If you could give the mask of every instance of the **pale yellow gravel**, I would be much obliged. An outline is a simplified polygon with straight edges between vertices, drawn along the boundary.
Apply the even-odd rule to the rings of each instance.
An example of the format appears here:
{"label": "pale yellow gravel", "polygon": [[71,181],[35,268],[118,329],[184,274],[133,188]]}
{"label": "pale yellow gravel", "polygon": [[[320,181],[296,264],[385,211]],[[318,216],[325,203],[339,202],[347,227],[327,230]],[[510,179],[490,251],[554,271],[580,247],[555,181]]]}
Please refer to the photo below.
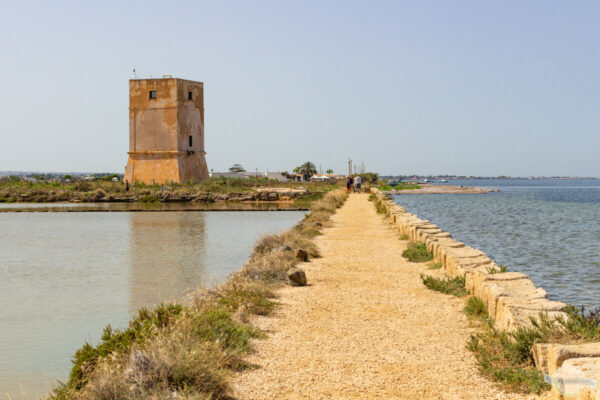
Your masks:
{"label": "pale yellow gravel", "polygon": [[316,239],[323,257],[301,265],[306,272],[310,286],[283,288],[277,292],[281,304],[274,316],[257,318],[254,323],[268,332],[268,338],[254,342],[256,352],[247,359],[260,367],[239,374],[234,381],[235,397],[239,399],[535,399],[539,397],[505,393],[494,384],[480,376],[473,356],[465,347],[473,328],[461,311],[465,300],[430,291],[422,285],[419,275],[428,268],[425,264],[410,263],[400,256],[407,242],[399,240],[399,234],[376,211],[366,195],[353,194],[332,218],[333,226],[324,230],[324,234]]}

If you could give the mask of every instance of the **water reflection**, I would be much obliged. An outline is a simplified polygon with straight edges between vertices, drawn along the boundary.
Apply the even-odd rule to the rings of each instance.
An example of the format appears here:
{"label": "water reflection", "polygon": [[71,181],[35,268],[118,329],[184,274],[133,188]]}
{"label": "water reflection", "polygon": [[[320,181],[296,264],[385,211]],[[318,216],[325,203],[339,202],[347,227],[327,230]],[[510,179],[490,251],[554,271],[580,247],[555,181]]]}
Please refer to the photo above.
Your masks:
{"label": "water reflection", "polygon": [[154,305],[167,300],[175,300],[181,298],[183,293],[198,286],[204,281],[205,266],[205,237],[206,213],[176,213],[172,215],[168,213],[130,213],[130,258],[129,298],[130,311],[133,315],[141,306]]}
{"label": "water reflection", "polygon": [[0,397],[24,400],[37,399],[50,390],[52,383],[66,378],[71,365],[69,359],[84,342],[97,343],[103,328],[109,323],[114,327],[123,327],[139,308],[182,297],[185,291],[206,283],[224,280],[227,275],[240,267],[261,235],[287,229],[303,217],[303,212],[159,212],[82,213],[70,212],[40,213],[0,213]]}

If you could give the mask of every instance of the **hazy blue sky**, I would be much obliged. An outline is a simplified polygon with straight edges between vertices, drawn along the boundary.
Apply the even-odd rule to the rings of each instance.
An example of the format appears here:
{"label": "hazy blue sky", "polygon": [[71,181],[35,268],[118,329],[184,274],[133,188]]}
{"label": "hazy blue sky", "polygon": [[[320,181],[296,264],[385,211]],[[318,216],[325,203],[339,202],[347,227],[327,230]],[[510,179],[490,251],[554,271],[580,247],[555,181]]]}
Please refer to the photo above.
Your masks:
{"label": "hazy blue sky", "polygon": [[0,170],[77,171],[124,171],[128,146],[128,83],[134,66],[140,78],[165,74],[205,82],[206,144],[208,167],[220,172],[238,161],[248,169],[290,170],[307,159],[343,174],[348,156],[383,174],[566,175],[600,175],[600,1],[583,1],[316,1],[113,2],[105,1],[2,1],[0,20]]}

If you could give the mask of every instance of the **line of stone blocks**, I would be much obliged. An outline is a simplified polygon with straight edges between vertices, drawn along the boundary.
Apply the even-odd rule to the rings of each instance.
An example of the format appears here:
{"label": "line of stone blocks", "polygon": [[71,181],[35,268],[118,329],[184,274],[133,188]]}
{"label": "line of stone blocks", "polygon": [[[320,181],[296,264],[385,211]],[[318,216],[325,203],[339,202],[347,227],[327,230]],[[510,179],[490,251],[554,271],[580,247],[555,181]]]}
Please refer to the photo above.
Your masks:
{"label": "line of stone blocks", "polygon": [[[412,214],[375,189],[376,196],[385,204],[391,222],[402,235],[407,235],[410,242],[423,242],[434,255],[434,260],[441,263],[443,268],[450,277],[465,277],[465,285],[470,294],[481,299],[484,303],[497,328],[510,332],[522,327],[531,327],[531,320],[539,317],[542,312],[551,319],[557,317],[568,318],[564,311],[568,304],[549,300],[545,289],[536,287],[526,274],[515,272],[501,272],[498,266],[482,252],[455,240],[452,236],[435,225]],[[536,367],[549,376],[553,383],[552,395],[554,399],[600,400],[600,342],[574,345],[546,344],[535,344],[533,351]]]}
{"label": "line of stone blocks", "polygon": [[544,289],[536,287],[526,274],[511,272],[501,273],[498,265],[480,250],[467,246],[453,239],[449,233],[443,231],[437,226],[410,213],[380,192],[376,192],[376,196],[385,204],[391,223],[412,242],[423,242],[434,256],[434,260],[441,263],[442,267],[449,276],[465,278],[467,291],[481,299],[487,307],[489,315],[494,319],[497,327],[503,330],[512,331],[520,327],[531,326],[531,318],[537,318],[540,313],[548,313],[549,317],[561,316],[566,317],[563,312],[567,305],[563,303],[548,300]]}

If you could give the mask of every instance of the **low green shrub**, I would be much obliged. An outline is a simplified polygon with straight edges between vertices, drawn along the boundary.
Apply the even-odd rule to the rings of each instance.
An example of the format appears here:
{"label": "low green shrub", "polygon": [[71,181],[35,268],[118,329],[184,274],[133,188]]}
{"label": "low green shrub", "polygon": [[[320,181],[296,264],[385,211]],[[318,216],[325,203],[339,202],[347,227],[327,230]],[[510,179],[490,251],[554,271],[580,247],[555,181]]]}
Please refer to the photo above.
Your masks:
{"label": "low green shrub", "polygon": [[484,331],[471,336],[467,346],[473,352],[480,367],[482,374],[503,385],[505,389],[516,392],[527,393],[539,393],[550,388],[548,384],[544,382],[543,374],[535,368],[531,359],[531,347],[535,340],[534,336],[522,330],[511,333],[501,332],[495,329],[490,324],[484,326]]}
{"label": "low green shrub", "polygon": [[398,238],[401,240],[409,240],[409,235],[405,234],[403,234]]}
{"label": "low green shrub", "polygon": [[152,203],[157,202],[159,201],[157,197],[153,195],[142,195],[138,200],[139,202],[148,203]]}
{"label": "low green shrub", "polygon": [[433,255],[427,248],[425,243],[410,243],[407,249],[403,251],[402,256],[412,262],[425,262],[433,260]]}
{"label": "low green shrub", "polygon": [[483,320],[487,320],[489,316],[485,304],[477,297],[471,297],[467,302],[463,310],[465,314],[471,318],[474,318]]}
{"label": "low green shrub", "polygon": [[465,287],[465,278],[463,277],[450,278],[448,277],[441,279],[430,276],[420,275],[424,285],[428,288],[432,290],[441,292],[441,293],[453,295],[459,297],[465,296],[468,293]]}
{"label": "low green shrub", "polygon": [[436,263],[432,263],[434,264],[429,265],[428,269],[430,270],[434,270],[441,269],[442,265],[441,261]]}
{"label": "low green shrub", "polygon": [[378,214],[385,214],[387,213],[387,209],[385,205],[381,200],[377,199],[374,203]]}

